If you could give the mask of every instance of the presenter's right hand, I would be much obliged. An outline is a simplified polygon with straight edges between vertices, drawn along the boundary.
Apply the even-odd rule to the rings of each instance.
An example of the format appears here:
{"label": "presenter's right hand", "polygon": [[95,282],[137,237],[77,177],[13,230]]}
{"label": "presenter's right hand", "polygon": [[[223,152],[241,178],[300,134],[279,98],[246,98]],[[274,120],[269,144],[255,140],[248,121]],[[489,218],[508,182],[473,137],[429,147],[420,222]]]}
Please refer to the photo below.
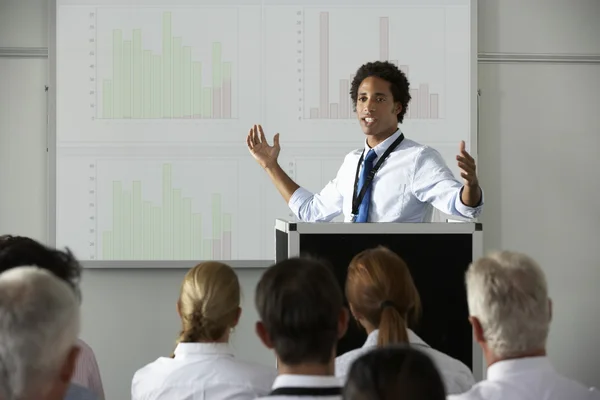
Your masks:
{"label": "presenter's right hand", "polygon": [[247,138],[247,145],[250,152],[262,167],[266,169],[277,165],[277,159],[280,152],[279,137],[279,133],[275,134],[273,141],[273,147],[268,144],[261,125],[254,125],[249,131]]}

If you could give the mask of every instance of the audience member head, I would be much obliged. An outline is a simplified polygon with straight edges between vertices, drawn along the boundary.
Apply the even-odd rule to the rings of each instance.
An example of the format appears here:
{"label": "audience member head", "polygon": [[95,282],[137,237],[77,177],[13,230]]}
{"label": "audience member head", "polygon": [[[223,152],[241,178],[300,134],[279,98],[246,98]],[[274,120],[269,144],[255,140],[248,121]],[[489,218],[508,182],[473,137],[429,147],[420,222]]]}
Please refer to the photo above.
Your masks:
{"label": "audience member head", "polygon": [[236,274],[230,266],[219,262],[209,261],[199,264],[187,272],[182,284],[178,301],[177,307],[182,323],[182,330],[178,342],[228,342],[230,332],[237,324],[241,313],[240,304],[240,285]]}
{"label": "audience member head", "polygon": [[69,284],[79,298],[79,283],[81,275],[81,266],[72,253],[68,250],[62,251],[48,247],[30,238],[26,237],[7,235],[2,235],[0,238],[0,273],[15,267],[26,265],[35,266],[47,270],[60,279]]}
{"label": "audience member head", "polygon": [[523,254],[506,251],[491,254],[476,261],[470,266],[466,274],[466,281],[470,319],[476,339],[482,347],[489,366],[498,360],[539,355],[544,355],[551,317],[551,303],[548,297],[546,280],[543,272],[534,260]]}
{"label": "audience member head", "polygon": [[379,348],[364,354],[352,364],[343,392],[343,400],[446,400],[445,387],[441,376],[433,362],[428,356],[413,348],[402,346],[390,346]]}
{"label": "audience member head", "polygon": [[79,331],[79,302],[72,289],[64,282],[46,270],[34,267],[16,267],[0,274],[0,398],[7,400],[47,400],[62,399],[68,388],[76,363],[78,352],[77,339]]}
{"label": "audience member head", "polygon": [[421,311],[420,297],[406,263],[397,254],[382,246],[365,250],[355,256],[352,260],[348,269],[345,290],[350,309],[354,317],[369,333],[375,329],[379,329],[378,340],[378,345],[382,346],[394,343],[408,343],[407,329],[416,323]]}
{"label": "audience member head", "polygon": [[343,306],[343,294],[331,269],[320,261],[304,258],[292,258],[273,265],[263,274],[256,288],[255,300],[260,320],[256,325],[257,334],[266,346],[275,350],[278,360],[280,373],[294,372],[309,375],[325,375],[334,373],[334,363],[337,342],[346,332],[348,316]]}

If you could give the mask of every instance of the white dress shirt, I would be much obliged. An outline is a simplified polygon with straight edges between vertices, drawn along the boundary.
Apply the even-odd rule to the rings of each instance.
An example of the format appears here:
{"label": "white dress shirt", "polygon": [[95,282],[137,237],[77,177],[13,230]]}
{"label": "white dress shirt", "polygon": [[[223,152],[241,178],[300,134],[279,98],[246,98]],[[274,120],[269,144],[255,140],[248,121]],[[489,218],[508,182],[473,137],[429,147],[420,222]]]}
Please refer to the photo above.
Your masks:
{"label": "white dress shirt", "polygon": [[236,360],[229,346],[224,343],[179,343],[174,351],[175,358],[162,357],[140,369],[134,374],[131,391],[132,400],[234,400],[248,400],[267,394],[270,390],[276,376],[276,368],[269,368]]}
{"label": "white dress shirt", "polygon": [[[284,387],[301,388],[323,388],[342,387],[343,383],[340,379],[334,376],[320,376],[298,375],[289,375],[284,374],[278,376],[273,384],[273,390]],[[314,396],[307,396],[273,395],[269,396],[261,397],[261,399],[276,400],[283,400],[287,399],[304,400],[316,399],[323,400],[342,400],[342,395]]]}
{"label": "white dress shirt", "polygon": [[528,400],[532,399],[541,400],[600,400],[600,392],[586,387],[579,383],[561,376],[555,371],[547,357],[531,357],[497,362],[491,365],[487,371],[487,380],[478,383],[469,391],[463,394],[454,396],[448,396],[448,400],[501,400],[505,399],[516,400]]}
{"label": "white dress shirt", "polygon": [[[477,217],[482,211],[483,197],[478,207],[469,207],[463,204],[460,196],[463,184],[456,179],[439,152],[434,149],[406,138],[391,153],[373,178],[368,222],[429,222],[433,211],[432,206],[447,214],[471,218]],[[328,222],[343,212],[345,222],[351,222],[352,200],[357,167],[363,148],[348,153],[335,178],[316,195],[301,187],[292,194],[288,205],[297,218],[306,222]],[[399,129],[395,134],[373,148],[377,155],[375,165],[384,152],[402,134]],[[370,150],[365,140],[364,155]]]}
{"label": "white dress shirt", "polygon": [[[415,348],[421,351],[430,357],[438,369],[443,380],[448,394],[462,393],[468,390],[475,384],[475,380],[470,369],[463,363],[447,355],[432,348],[411,330],[408,329],[409,344]],[[377,347],[378,334],[379,330],[375,330],[369,334],[365,343],[361,348],[349,351],[336,358],[336,376],[347,378],[352,363],[362,355],[367,352]]]}

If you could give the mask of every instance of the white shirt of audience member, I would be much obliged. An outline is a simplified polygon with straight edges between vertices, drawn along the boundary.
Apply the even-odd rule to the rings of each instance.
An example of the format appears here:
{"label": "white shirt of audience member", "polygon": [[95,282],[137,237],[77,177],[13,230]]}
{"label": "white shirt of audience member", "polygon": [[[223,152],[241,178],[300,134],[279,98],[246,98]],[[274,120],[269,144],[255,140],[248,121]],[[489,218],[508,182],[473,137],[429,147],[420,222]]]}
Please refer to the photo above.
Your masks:
{"label": "white shirt of audience member", "polygon": [[[446,387],[447,394],[455,394],[462,393],[468,390],[475,384],[475,380],[470,369],[463,363],[447,355],[432,348],[411,330],[407,328],[409,343],[413,346],[419,349],[430,357],[440,372]],[[377,347],[378,334],[379,330],[374,330],[368,337],[362,348],[352,350],[341,355],[336,358],[336,376],[345,378],[348,374],[352,363],[363,354]]]}
{"label": "white shirt of audience member", "polygon": [[460,395],[448,396],[448,400],[500,400],[504,399],[517,400],[600,400],[600,392],[586,387],[579,383],[557,374],[547,357],[530,357],[500,361],[493,364],[487,369],[487,380],[478,383],[467,392]]}
{"label": "white shirt of audience member", "polygon": [[242,400],[251,399],[268,394],[276,376],[276,369],[237,360],[228,344],[224,343],[178,343],[174,353],[176,358],[162,357],[140,369],[135,374],[132,381],[131,396],[132,400]]}
{"label": "white shirt of audience member", "polygon": [[[279,375],[273,384],[273,390],[288,388],[297,388],[306,389],[317,392],[322,391],[328,391],[337,388],[341,388],[343,384],[342,380],[334,376],[319,376],[297,375]],[[311,395],[287,395],[283,394],[279,395],[272,395],[260,398],[267,400],[309,400],[313,399],[326,400],[342,400],[341,394],[334,395],[328,394],[315,394]]]}

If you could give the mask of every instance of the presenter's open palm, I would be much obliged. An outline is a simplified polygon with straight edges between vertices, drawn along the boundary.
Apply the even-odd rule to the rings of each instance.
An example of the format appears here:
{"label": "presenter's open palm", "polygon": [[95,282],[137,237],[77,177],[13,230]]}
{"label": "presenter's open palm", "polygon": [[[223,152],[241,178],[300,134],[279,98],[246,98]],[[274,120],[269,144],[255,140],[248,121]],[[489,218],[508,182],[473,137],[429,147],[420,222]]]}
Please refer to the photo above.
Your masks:
{"label": "presenter's open palm", "polygon": [[247,138],[247,145],[250,152],[253,156],[263,168],[267,168],[276,164],[278,156],[280,152],[279,137],[278,132],[274,137],[273,147],[268,144],[261,125],[254,125],[249,131]]}
{"label": "presenter's open palm", "polygon": [[474,158],[466,151],[465,146],[465,142],[461,140],[459,149],[460,153],[456,158],[458,162],[458,166],[460,170],[460,174],[463,180],[464,184],[470,187],[477,187],[479,183],[476,171],[476,164]]}

